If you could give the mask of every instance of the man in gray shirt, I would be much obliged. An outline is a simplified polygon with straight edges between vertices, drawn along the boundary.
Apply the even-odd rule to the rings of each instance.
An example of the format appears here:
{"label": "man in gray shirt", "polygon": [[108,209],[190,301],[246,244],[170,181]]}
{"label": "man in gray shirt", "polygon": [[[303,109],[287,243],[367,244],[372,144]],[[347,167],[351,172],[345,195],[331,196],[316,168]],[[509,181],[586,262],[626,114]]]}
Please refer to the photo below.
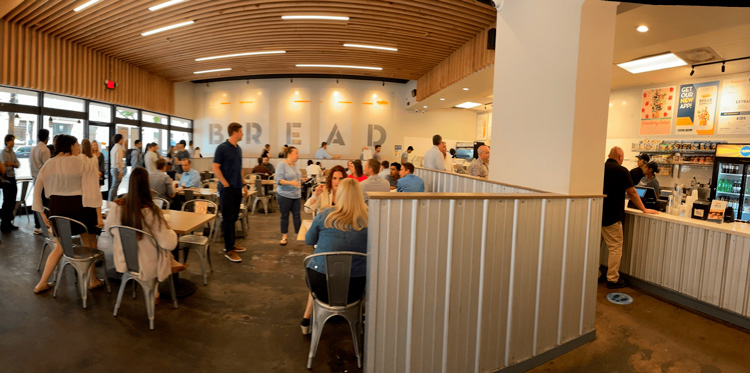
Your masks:
{"label": "man in gray shirt", "polygon": [[184,164],[186,159],[189,158],[189,153],[185,150],[186,146],[186,140],[181,140],[177,146],[178,149],[175,150],[173,154],[173,169],[176,173],[182,175],[183,171],[182,165]]}
{"label": "man in gray shirt", "polygon": [[166,173],[166,160],[160,158],[156,163],[157,170],[149,173],[149,180],[150,188],[156,191],[158,197],[164,198],[172,202],[176,194],[174,186],[174,182]]}
{"label": "man in gray shirt", "polygon": [[469,174],[472,176],[484,178],[488,178],[488,171],[489,151],[489,147],[482,145],[477,150],[478,154],[478,158],[474,159],[471,163],[469,167]]}
{"label": "man in gray shirt", "polygon": [[2,222],[0,225],[0,231],[6,233],[19,228],[12,224],[17,194],[17,188],[15,174],[15,169],[19,167],[19,162],[13,150],[15,143],[15,135],[9,134],[4,137],[5,148],[0,153],[0,160],[3,164],[5,169],[5,179],[9,182],[2,185],[3,195],[3,203],[0,212],[0,217],[2,217]]}
{"label": "man in gray shirt", "polygon": [[368,197],[367,192],[390,192],[390,183],[377,175],[380,169],[380,162],[374,159],[369,159],[363,166],[363,172],[368,178],[362,181],[360,184],[363,194],[365,202],[368,202]]}
{"label": "man in gray shirt", "polygon": [[140,140],[135,140],[135,147],[132,151],[130,157],[131,155],[131,167],[135,168],[136,167],[144,167],[143,160],[142,145],[142,141]]}
{"label": "man in gray shirt", "polygon": [[375,150],[373,154],[373,159],[375,159],[380,162],[381,161],[382,161],[380,153],[382,148],[383,147],[379,144],[378,144],[376,145],[375,146]]}
{"label": "man in gray shirt", "polygon": [[431,169],[441,171],[445,171],[445,161],[442,153],[437,146],[440,146],[442,142],[442,136],[435,134],[432,139],[433,147],[427,151],[424,157],[424,162],[423,167],[426,169]]}

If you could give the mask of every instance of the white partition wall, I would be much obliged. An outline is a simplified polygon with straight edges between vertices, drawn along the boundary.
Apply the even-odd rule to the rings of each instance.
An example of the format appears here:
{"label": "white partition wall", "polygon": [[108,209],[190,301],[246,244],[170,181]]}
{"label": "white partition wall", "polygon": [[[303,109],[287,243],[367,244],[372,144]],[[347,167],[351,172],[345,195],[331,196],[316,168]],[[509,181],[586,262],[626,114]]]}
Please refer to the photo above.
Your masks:
{"label": "white partition wall", "polygon": [[[596,283],[598,265],[602,196],[567,196],[537,193],[494,194],[370,193],[367,321],[365,343],[365,369],[369,372],[477,372],[527,369],[594,338]],[[480,184],[470,183],[466,187],[474,187]]]}
{"label": "white partition wall", "polygon": [[425,184],[425,192],[442,193],[540,193],[543,191],[490,181],[486,179],[453,173],[421,168],[415,168],[414,174],[422,178]]}

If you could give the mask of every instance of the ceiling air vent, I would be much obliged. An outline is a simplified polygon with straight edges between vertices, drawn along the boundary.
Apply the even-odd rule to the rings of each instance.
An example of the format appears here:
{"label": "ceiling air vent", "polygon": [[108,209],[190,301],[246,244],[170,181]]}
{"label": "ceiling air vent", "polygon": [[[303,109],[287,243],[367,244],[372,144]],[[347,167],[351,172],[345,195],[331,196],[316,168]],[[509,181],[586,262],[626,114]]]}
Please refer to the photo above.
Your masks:
{"label": "ceiling air vent", "polygon": [[717,61],[721,61],[722,57],[711,47],[701,47],[703,48],[698,48],[680,52],[676,52],[674,53],[688,64],[691,65]]}

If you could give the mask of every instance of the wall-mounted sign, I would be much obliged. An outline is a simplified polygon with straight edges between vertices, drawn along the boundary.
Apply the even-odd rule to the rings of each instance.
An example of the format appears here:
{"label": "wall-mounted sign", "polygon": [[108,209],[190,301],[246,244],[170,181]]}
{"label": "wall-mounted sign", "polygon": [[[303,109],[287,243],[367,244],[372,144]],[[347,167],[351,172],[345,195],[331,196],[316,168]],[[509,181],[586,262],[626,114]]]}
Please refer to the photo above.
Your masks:
{"label": "wall-mounted sign", "polygon": [[719,85],[718,81],[710,82],[681,85],[679,90],[677,116],[675,133],[681,135],[695,134],[702,135],[713,135],[715,132],[716,113]]}
{"label": "wall-mounted sign", "polygon": [[643,90],[640,123],[640,135],[668,135],[671,131],[671,124],[673,113],[673,105],[675,93],[675,86],[667,87]]}
{"label": "wall-mounted sign", "polygon": [[721,135],[730,134],[750,134],[750,77],[724,80],[722,83],[722,91],[719,122],[719,132]]}

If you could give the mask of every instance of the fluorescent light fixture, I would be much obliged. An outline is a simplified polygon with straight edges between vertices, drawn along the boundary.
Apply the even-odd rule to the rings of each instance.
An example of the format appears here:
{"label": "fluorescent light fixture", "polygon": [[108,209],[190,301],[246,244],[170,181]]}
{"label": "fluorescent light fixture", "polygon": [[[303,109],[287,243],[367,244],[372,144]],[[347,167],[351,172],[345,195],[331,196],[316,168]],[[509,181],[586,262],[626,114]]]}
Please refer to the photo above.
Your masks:
{"label": "fluorescent light fixture", "polygon": [[429,107],[425,105],[425,106],[422,107],[425,108],[425,109]]}
{"label": "fluorescent light fixture", "polygon": [[231,68],[222,68],[218,69],[214,69],[210,70],[198,71],[194,72],[194,74],[200,74],[207,73],[225,71],[229,71],[233,69]]}
{"label": "fluorescent light fixture", "polygon": [[445,98],[440,98],[440,101],[445,101]]}
{"label": "fluorescent light fixture", "polygon": [[296,67],[311,67],[334,68],[338,68],[355,69],[378,70],[382,70],[382,68],[380,67],[357,66],[347,65],[340,65],[318,64],[297,64]]}
{"label": "fluorescent light fixture", "polygon": [[350,17],[340,16],[336,16],[314,15],[288,15],[280,17],[284,20],[329,20],[348,21]]}
{"label": "fluorescent light fixture", "polygon": [[399,49],[390,47],[374,46],[370,45],[354,44],[343,44],[344,47],[364,48],[368,49],[372,49],[390,51],[399,51],[397,50]]}
{"label": "fluorescent light fixture", "polygon": [[147,8],[151,11],[154,11],[171,6],[186,1],[184,0],[172,0]]}
{"label": "fluorescent light fixture", "polygon": [[189,25],[194,24],[194,21],[186,21],[188,22],[184,22],[167,26],[153,30],[145,32],[140,35],[144,36],[147,36],[161,32],[181,27]]}
{"label": "fluorescent light fixture", "polygon": [[480,103],[470,102],[465,102],[454,106],[458,108],[463,108],[467,109],[482,105]]}
{"label": "fluorescent light fixture", "polygon": [[468,88],[462,88],[462,90],[467,91],[470,89]]}
{"label": "fluorescent light fixture", "polygon": [[667,53],[665,54],[643,58],[628,62],[622,63],[616,65],[622,68],[633,74],[670,68],[675,67],[688,65],[684,61],[672,53]]}
{"label": "fluorescent light fixture", "polygon": [[196,62],[225,58],[245,56],[259,55],[272,54],[280,54],[287,53],[284,51],[260,51],[258,52],[251,52],[234,54],[226,55],[215,56],[195,59]]}
{"label": "fluorescent light fixture", "polygon": [[648,27],[644,25],[641,25],[636,28],[636,30],[639,32],[644,33],[648,31],[649,29]]}
{"label": "fluorescent light fixture", "polygon": [[75,12],[78,12],[100,1],[101,0],[91,0],[75,8],[74,9]]}

